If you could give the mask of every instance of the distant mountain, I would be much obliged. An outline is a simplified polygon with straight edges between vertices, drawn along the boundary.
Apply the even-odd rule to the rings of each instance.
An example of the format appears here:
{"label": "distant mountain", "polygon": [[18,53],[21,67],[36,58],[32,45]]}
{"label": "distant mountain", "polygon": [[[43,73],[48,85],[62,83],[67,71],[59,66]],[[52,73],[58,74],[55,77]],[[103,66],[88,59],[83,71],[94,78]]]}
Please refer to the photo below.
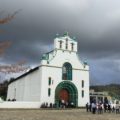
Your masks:
{"label": "distant mountain", "polygon": [[90,86],[90,89],[93,89],[97,92],[101,92],[105,91],[109,93],[108,94],[112,97],[116,99],[119,99],[120,101],[120,84],[111,84],[109,85],[102,85]]}

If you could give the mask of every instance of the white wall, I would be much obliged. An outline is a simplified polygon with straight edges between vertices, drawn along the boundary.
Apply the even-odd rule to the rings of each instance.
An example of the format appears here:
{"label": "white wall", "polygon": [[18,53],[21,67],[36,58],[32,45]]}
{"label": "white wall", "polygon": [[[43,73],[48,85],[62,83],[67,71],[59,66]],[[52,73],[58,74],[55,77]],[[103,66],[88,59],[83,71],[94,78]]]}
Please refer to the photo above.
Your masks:
{"label": "white wall", "polygon": [[35,71],[29,74],[28,75],[21,78],[20,79],[13,82],[8,86],[8,90],[7,99],[14,99],[14,98],[18,101],[39,101],[40,99],[40,83],[41,75],[40,70],[35,70]]}
{"label": "white wall", "polygon": [[26,109],[31,108],[40,108],[40,104],[41,106],[40,102],[20,102],[14,101],[16,102],[0,102],[0,108],[28,108]]}

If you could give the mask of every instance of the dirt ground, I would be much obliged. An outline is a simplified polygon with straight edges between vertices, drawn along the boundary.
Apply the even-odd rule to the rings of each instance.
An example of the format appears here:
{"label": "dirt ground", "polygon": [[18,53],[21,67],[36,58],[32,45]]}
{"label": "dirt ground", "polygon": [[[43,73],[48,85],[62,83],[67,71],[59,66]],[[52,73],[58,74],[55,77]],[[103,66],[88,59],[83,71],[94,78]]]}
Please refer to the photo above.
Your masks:
{"label": "dirt ground", "polygon": [[84,110],[86,109],[71,109],[65,110],[67,109],[63,110],[40,110],[42,109],[38,110],[27,110],[19,109],[21,110],[11,109],[0,109],[0,120],[120,120],[120,114],[112,113],[95,114],[93,114],[89,112],[88,113]]}

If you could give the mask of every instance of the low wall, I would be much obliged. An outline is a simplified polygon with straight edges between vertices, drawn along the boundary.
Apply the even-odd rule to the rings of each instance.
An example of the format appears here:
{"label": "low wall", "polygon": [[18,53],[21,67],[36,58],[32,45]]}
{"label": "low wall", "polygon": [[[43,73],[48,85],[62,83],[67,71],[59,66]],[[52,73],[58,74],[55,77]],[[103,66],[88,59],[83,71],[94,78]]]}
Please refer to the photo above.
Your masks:
{"label": "low wall", "polygon": [[6,101],[4,102],[0,102],[0,108],[28,108],[26,109],[31,108],[40,108],[40,102],[23,102],[13,101],[15,102],[9,101],[10,102]]}

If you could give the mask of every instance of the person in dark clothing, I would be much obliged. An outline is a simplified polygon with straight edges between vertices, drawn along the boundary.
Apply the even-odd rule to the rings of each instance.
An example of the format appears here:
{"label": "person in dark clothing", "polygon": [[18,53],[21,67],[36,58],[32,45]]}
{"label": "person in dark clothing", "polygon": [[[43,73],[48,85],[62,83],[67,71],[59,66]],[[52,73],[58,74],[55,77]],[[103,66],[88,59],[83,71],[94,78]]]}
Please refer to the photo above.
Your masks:
{"label": "person in dark clothing", "polygon": [[89,104],[87,102],[86,107],[86,112],[90,111],[89,110]]}
{"label": "person in dark clothing", "polygon": [[90,113],[92,108],[91,107],[91,102],[89,105],[89,109]]}
{"label": "person in dark clothing", "polygon": [[110,114],[111,110],[111,106],[112,105],[108,104],[108,111]]}
{"label": "person in dark clothing", "polygon": [[107,110],[107,106],[105,102],[104,104],[104,112],[108,111]]}

